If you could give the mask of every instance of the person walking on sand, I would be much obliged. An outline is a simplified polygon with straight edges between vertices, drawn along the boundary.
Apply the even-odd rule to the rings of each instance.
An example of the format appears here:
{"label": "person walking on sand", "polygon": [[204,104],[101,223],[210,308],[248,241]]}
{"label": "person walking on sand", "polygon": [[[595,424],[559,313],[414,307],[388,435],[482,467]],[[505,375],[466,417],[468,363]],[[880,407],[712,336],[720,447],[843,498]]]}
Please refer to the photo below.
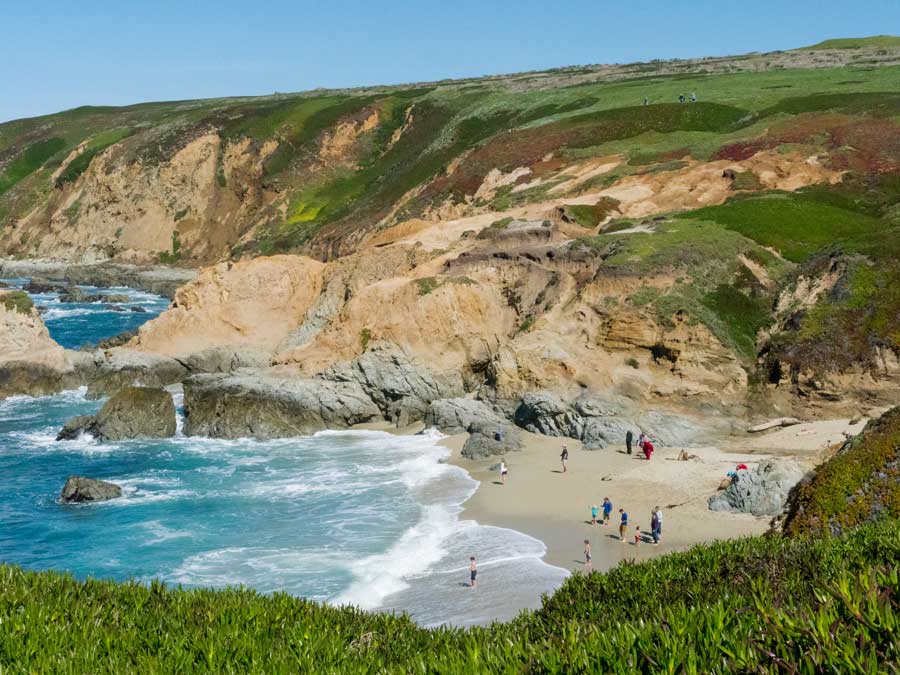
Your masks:
{"label": "person walking on sand", "polygon": [[637,447],[641,450],[643,451],[643,446],[647,439],[644,433],[643,432],[641,432],[638,438]]}
{"label": "person walking on sand", "polygon": [[621,542],[625,542],[627,532],[628,524],[628,514],[623,510],[625,509],[619,508],[620,518],[620,524],[619,528],[620,538]]}
{"label": "person walking on sand", "polygon": [[585,566],[588,570],[588,571],[592,570],[592,564],[591,549],[590,544],[588,539],[584,539],[584,544]]}
{"label": "person walking on sand", "polygon": [[646,460],[650,460],[655,448],[649,440],[645,440],[643,445],[643,449],[645,456]]}
{"label": "person walking on sand", "polygon": [[605,497],[603,501],[603,524],[608,524],[609,523],[613,506],[611,502],[608,497]]}
{"label": "person walking on sand", "polygon": [[634,544],[635,546],[639,546],[641,542],[642,538],[642,535],[641,530],[639,525],[635,527]]}
{"label": "person walking on sand", "polygon": [[652,511],[651,518],[651,533],[654,545],[658,545],[659,541],[659,530],[658,532],[659,522],[657,512],[658,506]]}
{"label": "person walking on sand", "polygon": [[501,459],[499,470],[501,480],[501,484],[506,485],[506,478],[508,473],[508,469],[505,464],[506,463]]}
{"label": "person walking on sand", "polygon": [[599,512],[598,506],[594,503],[591,507],[591,524],[596,526],[598,512]]}
{"label": "person walking on sand", "polygon": [[474,589],[477,587],[477,583],[476,579],[477,575],[477,568],[475,556],[470,556],[470,587]]}
{"label": "person walking on sand", "polygon": [[656,516],[657,522],[657,534],[656,539],[658,542],[661,538],[662,527],[663,519],[663,515],[659,506],[657,505],[654,510]]}
{"label": "person walking on sand", "polygon": [[632,455],[632,445],[634,439],[633,432],[629,429],[626,434],[625,440],[626,442],[626,451],[628,455]]}
{"label": "person walking on sand", "polygon": [[567,473],[567,462],[569,455],[567,445],[562,445],[562,451],[560,457],[561,462],[562,466],[562,473]]}

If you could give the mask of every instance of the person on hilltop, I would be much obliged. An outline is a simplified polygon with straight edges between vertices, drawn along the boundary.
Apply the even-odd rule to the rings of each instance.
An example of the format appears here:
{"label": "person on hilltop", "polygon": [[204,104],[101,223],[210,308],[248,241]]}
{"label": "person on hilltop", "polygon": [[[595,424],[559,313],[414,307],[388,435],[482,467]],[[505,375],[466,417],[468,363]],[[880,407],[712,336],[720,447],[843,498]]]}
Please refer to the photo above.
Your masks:
{"label": "person on hilltop", "polygon": [[627,532],[628,524],[628,514],[623,510],[625,509],[619,508],[620,518],[620,524],[619,528],[620,538],[621,542],[625,542]]}
{"label": "person on hilltop", "polygon": [[567,462],[569,455],[567,445],[564,444],[562,447],[562,451],[560,457],[561,462],[562,466],[562,473],[567,473]]}
{"label": "person on hilltop", "polygon": [[643,105],[646,106],[650,105],[649,104],[649,99],[648,97],[644,97]]}
{"label": "person on hilltop", "polygon": [[476,579],[477,575],[477,568],[475,556],[470,556],[470,587],[474,589],[477,587],[477,583]]}
{"label": "person on hilltop", "polygon": [[603,524],[608,524],[609,523],[613,506],[609,498],[605,497],[603,501],[602,510],[603,508]]}
{"label": "person on hilltop", "polygon": [[680,94],[678,99],[680,104],[684,104],[686,100],[686,98],[684,94]]}
{"label": "person on hilltop", "polygon": [[632,455],[632,445],[634,439],[633,432],[629,429],[626,434],[625,440],[626,442],[626,451],[628,455]]}
{"label": "person on hilltop", "polygon": [[697,96],[695,92],[692,92],[690,97],[690,101],[693,103],[696,103],[697,101]]}

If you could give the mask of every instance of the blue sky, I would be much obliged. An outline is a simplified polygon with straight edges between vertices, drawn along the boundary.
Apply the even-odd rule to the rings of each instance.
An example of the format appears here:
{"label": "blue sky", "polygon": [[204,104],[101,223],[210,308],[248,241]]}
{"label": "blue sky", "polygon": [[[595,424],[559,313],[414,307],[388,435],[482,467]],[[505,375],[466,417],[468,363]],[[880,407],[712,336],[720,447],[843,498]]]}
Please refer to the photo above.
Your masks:
{"label": "blue sky", "polygon": [[6,2],[0,7],[0,121],[52,112],[86,104],[120,105],[144,101],[259,94],[315,88],[397,83],[511,72],[576,64],[622,62],[660,58],[717,55],[790,48],[832,37],[900,33],[900,0],[607,0],[430,1],[265,1],[151,0]]}

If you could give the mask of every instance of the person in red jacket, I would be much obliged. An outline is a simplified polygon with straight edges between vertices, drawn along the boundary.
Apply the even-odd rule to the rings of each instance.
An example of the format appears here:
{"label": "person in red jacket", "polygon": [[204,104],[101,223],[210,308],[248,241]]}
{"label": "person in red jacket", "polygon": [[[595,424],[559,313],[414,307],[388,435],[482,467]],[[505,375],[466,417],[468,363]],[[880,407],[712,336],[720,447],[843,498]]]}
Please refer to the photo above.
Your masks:
{"label": "person in red jacket", "polygon": [[643,449],[646,459],[649,460],[651,459],[651,456],[654,450],[654,446],[652,444],[649,440],[645,440],[643,447]]}

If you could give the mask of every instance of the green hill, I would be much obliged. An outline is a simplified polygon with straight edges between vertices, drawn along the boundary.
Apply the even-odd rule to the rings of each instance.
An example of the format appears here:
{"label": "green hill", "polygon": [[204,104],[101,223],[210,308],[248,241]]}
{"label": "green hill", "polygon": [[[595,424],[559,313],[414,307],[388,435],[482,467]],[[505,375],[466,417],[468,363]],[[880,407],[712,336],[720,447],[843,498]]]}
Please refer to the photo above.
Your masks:
{"label": "green hill", "polygon": [[880,35],[862,38],[843,38],[829,39],[804,48],[808,50],[845,49],[888,48],[895,48],[900,47],[900,37],[888,35]]}

